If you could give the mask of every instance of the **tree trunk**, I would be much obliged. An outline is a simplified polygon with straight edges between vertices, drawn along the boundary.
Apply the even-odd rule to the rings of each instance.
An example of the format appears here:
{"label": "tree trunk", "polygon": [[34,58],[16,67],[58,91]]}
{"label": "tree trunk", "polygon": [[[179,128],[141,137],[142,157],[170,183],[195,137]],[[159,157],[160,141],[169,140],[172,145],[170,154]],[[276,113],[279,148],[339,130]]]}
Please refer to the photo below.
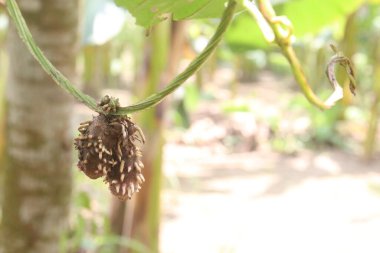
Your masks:
{"label": "tree trunk", "polygon": [[[8,68],[7,63],[7,58],[5,53],[4,50],[0,49],[0,164],[1,164],[3,152],[4,144],[4,115],[5,109],[4,92],[4,88],[6,80],[6,73]],[[0,43],[0,48],[3,48],[2,41]],[[0,170],[0,174],[1,176],[1,172]]]}
{"label": "tree trunk", "polygon": [[[159,252],[159,235],[160,205],[160,200],[162,173],[162,151],[164,142],[163,133],[163,122],[165,110],[163,102],[156,107],[144,111],[139,119],[139,123],[144,132],[147,142],[144,148],[144,153],[143,162],[145,166],[144,172],[144,176],[146,180],[140,192],[136,197],[134,206],[131,233],[132,238],[141,242],[153,252]],[[143,97],[145,97],[159,90],[167,79],[167,72],[170,68],[167,67],[168,52],[170,44],[170,28],[168,22],[162,22],[154,27],[151,32],[149,43],[151,49],[147,52],[151,52],[148,66],[148,71],[146,88]]]}
{"label": "tree trunk", "polygon": [[[5,109],[4,92],[4,88],[6,80],[7,73],[8,67],[8,59],[5,50],[5,36],[6,30],[4,29],[5,30],[0,30],[0,164],[1,164],[3,156],[4,138],[4,115]],[[0,170],[0,181],[2,175]]]}
{"label": "tree trunk", "polygon": [[378,129],[379,118],[380,102],[380,48],[379,44],[380,40],[380,36],[376,35],[374,39],[374,48],[372,56],[373,65],[372,76],[372,86],[374,96],[371,105],[370,113],[367,125],[366,137],[364,141],[364,158],[367,160],[371,160],[376,150],[376,137]]}
{"label": "tree trunk", "polygon": [[[111,213],[111,229],[114,234],[130,236],[134,239],[141,242],[154,252],[158,252],[160,208],[161,170],[162,150],[164,142],[162,131],[165,111],[163,104],[161,104],[156,107],[145,111],[141,116],[139,125],[144,129],[144,133],[147,138],[147,142],[144,148],[144,176],[146,180],[141,191],[127,202],[121,202],[115,198],[112,202]],[[182,54],[185,37],[185,30],[186,22],[173,22],[170,31],[168,25],[164,23],[155,27],[150,34],[151,38],[147,42],[146,52],[137,83],[146,83],[146,90],[140,93],[142,98],[150,95],[167,83],[176,74]],[[128,252],[125,248],[119,252]],[[124,214],[126,208],[127,210],[127,215]],[[168,52],[170,44],[170,53]]]}
{"label": "tree trunk", "polygon": [[[72,101],[67,94],[63,91],[48,77],[23,44],[12,25],[8,35],[8,46],[10,62],[9,77],[6,88],[6,100],[7,104],[6,119],[6,130],[5,165],[4,194],[3,219],[1,235],[3,249],[4,253],[52,253],[59,252],[59,241],[67,220],[71,189],[71,168],[72,136],[70,124],[70,114],[72,110]],[[19,5],[35,39],[47,56],[69,79],[73,80],[75,75],[75,58],[77,50],[78,0],[19,0]]]}

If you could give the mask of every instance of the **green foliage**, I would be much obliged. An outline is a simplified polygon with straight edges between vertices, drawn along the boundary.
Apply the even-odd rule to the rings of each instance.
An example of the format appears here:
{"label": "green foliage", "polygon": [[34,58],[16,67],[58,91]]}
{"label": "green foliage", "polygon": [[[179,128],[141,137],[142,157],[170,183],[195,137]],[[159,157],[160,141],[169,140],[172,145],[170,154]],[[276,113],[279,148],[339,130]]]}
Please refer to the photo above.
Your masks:
{"label": "green foliage", "polygon": [[223,111],[226,113],[243,112],[250,112],[251,110],[250,105],[246,103],[238,102],[232,100],[228,100],[223,106]]}
{"label": "green foliage", "polygon": [[[160,91],[142,100],[136,104],[125,107],[120,107],[117,112],[111,112],[110,114],[117,115],[127,115],[133,112],[140,111],[153,106],[159,103],[167,96],[173,92],[186,81],[189,77],[193,75],[212,54],[220,42],[235,13],[236,2],[232,0],[229,0],[227,5],[223,12],[220,22],[214,34],[204,49],[188,66],[184,71],[179,74],[164,88]],[[16,0],[7,0],[7,9],[16,26],[19,35],[22,39],[31,53],[40,64],[42,68],[46,71],[61,88],[65,90],[78,100],[94,111],[105,114],[109,114],[108,112],[104,112],[101,108],[97,106],[95,99],[83,93],[74,85],[47,59],[42,51],[36,44],[29,30],[18,6]]]}
{"label": "green foliage", "polygon": [[326,111],[322,113],[318,110],[310,105],[302,96],[295,96],[293,100],[289,104],[289,109],[294,110],[299,110],[305,112],[310,118],[310,123],[309,132],[301,138],[310,145],[316,145],[325,144],[335,146],[344,147],[343,137],[338,133],[337,128],[337,123],[342,120],[341,115],[341,106],[337,105]]}
{"label": "green foliage", "polygon": [[192,111],[196,110],[197,107],[201,96],[200,92],[197,86],[193,83],[186,86],[185,85],[184,104],[187,110]]}
{"label": "green foliage", "polygon": [[267,58],[268,64],[272,71],[273,71],[277,74],[282,75],[289,74],[291,73],[289,67],[289,65],[286,59],[281,53],[277,52],[270,52],[269,54],[268,52]]}
{"label": "green foliage", "polygon": [[114,0],[118,5],[127,9],[136,19],[137,24],[145,27],[149,27],[165,19],[171,14],[174,20],[192,19],[201,18],[219,18],[221,15],[225,7],[226,0],[195,0],[191,1],[187,0]]}
{"label": "green foliage", "polygon": [[198,88],[195,84],[196,83],[188,83],[183,89],[184,91],[180,98],[175,101],[175,105],[170,113],[175,125],[180,127],[187,128],[190,126],[190,122],[189,113],[193,112],[197,109],[199,102],[201,98],[201,94]]}
{"label": "green foliage", "polygon": [[[287,16],[294,26],[294,35],[299,36],[303,36],[307,34],[314,34],[318,32],[323,28],[334,23],[343,21],[346,16],[357,9],[360,5],[364,3],[364,0],[333,0],[327,1],[305,0],[300,0],[296,1],[280,1],[283,3],[274,6],[278,16]],[[255,21],[254,21],[247,12],[236,17],[226,34],[227,43],[235,50],[243,50],[261,48],[265,48],[269,45],[265,40]]]}
{"label": "green foliage", "polygon": [[273,137],[270,141],[271,146],[273,150],[284,154],[291,155],[295,154],[303,148],[304,148],[304,144],[300,139],[288,134],[289,135],[282,135]]}
{"label": "green foliage", "polygon": [[102,190],[103,182],[99,181],[95,182],[98,187],[93,187],[92,182],[84,181],[84,176],[76,169],[75,177],[78,187],[74,189],[72,208],[72,214],[69,227],[65,234],[62,235],[60,242],[60,252],[65,253],[83,252],[110,253],[115,252],[115,247],[120,246],[126,249],[131,249],[138,253],[151,253],[143,244],[133,239],[114,235],[110,232],[109,207],[110,203],[107,191]]}
{"label": "green foliage", "polygon": [[253,49],[261,48],[263,49],[268,47],[269,43],[265,41],[264,37],[257,24],[254,20],[249,14],[245,12],[237,16],[236,17],[227,31],[225,35],[226,40],[229,46],[235,51],[245,51]]}
{"label": "green foliage", "polygon": [[278,14],[287,16],[292,21],[294,28],[294,32],[296,36],[301,36],[306,34],[318,32],[322,28],[334,22],[344,19],[346,16],[354,11],[366,1],[362,0],[331,0],[327,1],[305,0],[300,0],[296,1],[290,1],[277,6]]}

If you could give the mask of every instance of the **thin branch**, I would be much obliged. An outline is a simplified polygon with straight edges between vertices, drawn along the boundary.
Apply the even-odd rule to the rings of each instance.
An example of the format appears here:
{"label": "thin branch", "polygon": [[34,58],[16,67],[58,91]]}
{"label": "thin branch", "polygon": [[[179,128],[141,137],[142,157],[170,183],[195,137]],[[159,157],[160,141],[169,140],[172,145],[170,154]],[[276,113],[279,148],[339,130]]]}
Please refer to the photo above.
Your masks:
{"label": "thin branch", "polygon": [[229,0],[227,7],[224,12],[220,22],[217,29],[205,48],[189,65],[185,70],[174,78],[164,89],[157,93],[131,106],[120,108],[116,114],[121,115],[142,110],[155,105],[162,101],[165,97],[173,92],[191,76],[198,70],[214,51],[218,45],[222,38],[233,17],[234,11],[237,3],[233,0]]}
{"label": "thin branch", "polygon": [[247,10],[255,20],[264,36],[265,40],[269,43],[270,43],[274,42],[275,38],[275,36],[270,26],[259,10],[255,4],[249,0],[242,0],[241,5],[247,9]]}
{"label": "thin branch", "polygon": [[[109,112],[109,114],[120,115],[125,115],[142,110],[155,105],[162,101],[167,96],[173,92],[191,76],[197,71],[213,52],[221,40],[223,35],[232,19],[236,5],[235,0],[229,0],[228,4],[224,12],[218,27],[214,34],[203,51],[191,62],[187,68],[170,82],[166,88],[148,97],[133,105],[125,107],[120,107],[117,112]],[[57,69],[53,65],[45,56],[38,46],[36,44],[29,30],[17,4],[15,0],[7,0],[7,9],[17,29],[20,36],[27,47],[32,54],[40,64],[45,71],[51,76],[58,85],[91,109],[98,112],[107,114],[98,106],[93,98],[83,93],[78,89]]]}
{"label": "thin branch", "polygon": [[29,50],[36,59],[40,64],[45,71],[49,74],[58,85],[69,93],[73,96],[78,100],[86,105],[91,109],[98,112],[98,108],[95,100],[91,97],[83,93],[70,82],[45,56],[41,50],[36,44],[27,26],[25,21],[15,0],[7,0],[7,8],[8,12],[13,20],[16,27],[21,38],[26,45]]}
{"label": "thin branch", "polygon": [[[334,92],[324,103],[313,91],[309,83],[308,82],[300,63],[291,44],[291,42],[293,35],[293,28],[290,21],[285,17],[281,16],[277,16],[269,0],[258,0],[260,12],[265,18],[274,33],[275,41],[278,45],[291,66],[292,71],[299,86],[306,97],[311,103],[321,109],[328,109],[343,97],[342,88],[336,83],[333,84]],[[347,72],[352,83],[354,84],[354,77],[351,65],[349,59],[343,56],[346,66]],[[246,9],[250,7],[245,4]],[[330,75],[328,76],[331,83]],[[341,65],[342,61],[339,62]]]}

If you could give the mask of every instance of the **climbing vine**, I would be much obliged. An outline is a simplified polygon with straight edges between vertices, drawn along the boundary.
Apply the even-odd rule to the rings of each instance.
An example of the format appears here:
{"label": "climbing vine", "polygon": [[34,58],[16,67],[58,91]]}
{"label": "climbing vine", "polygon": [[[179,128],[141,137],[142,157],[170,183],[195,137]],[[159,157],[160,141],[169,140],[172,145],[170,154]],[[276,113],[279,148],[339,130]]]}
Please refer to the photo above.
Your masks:
{"label": "climbing vine", "polygon": [[148,0],[144,2],[144,8],[140,8],[140,3],[136,0],[115,0],[118,4],[127,8],[137,17],[137,23],[148,27],[168,18],[167,13],[171,13],[174,19],[205,17],[213,17],[222,11],[220,22],[215,32],[204,49],[188,66],[185,70],[178,75],[160,91],[149,96],[132,105],[121,107],[117,98],[105,97],[98,103],[91,97],[83,93],[64,76],[45,56],[41,50],[36,44],[15,0],[7,0],[6,4],[8,12],[14,23],[21,38],[31,53],[43,68],[54,80],[63,89],[92,110],[100,114],[91,121],[83,122],[79,127],[80,136],[75,139],[75,145],[79,152],[79,158],[78,167],[90,178],[104,177],[112,193],[123,200],[131,197],[133,193],[139,190],[144,179],[141,171],[144,166],[141,161],[141,152],[136,142],[141,144],[146,141],[140,128],[132,122],[128,115],[155,106],[179,87],[203,65],[217,47],[231,22],[237,9],[242,10],[247,10],[257,22],[261,31],[268,42],[277,44],[288,61],[301,90],[309,101],[320,109],[328,109],[343,97],[342,89],[335,77],[334,67],[338,63],[345,68],[350,81],[351,92],[355,94],[355,77],[351,61],[334,47],[333,48],[335,55],[331,58],[326,71],[327,76],[334,90],[333,94],[325,101],[318,98],[311,88],[292,46],[292,42],[294,38],[293,27],[289,19],[283,16],[277,16],[269,0],[258,0],[257,3],[247,0],[237,0],[219,1],[215,3],[215,10],[204,1],[191,3],[180,0],[176,4],[163,1],[159,6],[157,1]]}
{"label": "climbing vine", "polygon": [[113,111],[107,112],[103,111],[101,107],[97,106],[96,101],[91,97],[83,93],[77,88],[57,69],[50,62],[36,44],[29,30],[23,17],[15,0],[7,0],[7,9],[15,24],[20,36],[30,51],[46,72],[54,79],[57,84],[78,100],[94,111],[105,114],[120,115],[125,115],[146,109],[155,105],[162,101],[165,97],[172,93],[200,68],[216,48],[220,42],[226,30],[232,19],[236,5],[236,1],[230,0],[221,18],[221,20],[214,34],[203,51],[194,59],[184,71],[177,76],[162,90],[136,103],[136,104],[125,107],[118,107],[117,111]]}

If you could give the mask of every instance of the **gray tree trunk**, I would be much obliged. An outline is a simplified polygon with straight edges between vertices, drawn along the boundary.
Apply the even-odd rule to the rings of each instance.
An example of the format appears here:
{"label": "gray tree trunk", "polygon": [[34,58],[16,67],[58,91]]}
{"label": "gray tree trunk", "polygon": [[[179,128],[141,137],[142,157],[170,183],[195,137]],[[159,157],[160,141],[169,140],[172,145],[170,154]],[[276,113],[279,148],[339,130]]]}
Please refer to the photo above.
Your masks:
{"label": "gray tree trunk", "polygon": [[[72,101],[67,94],[55,85],[51,78],[47,76],[20,40],[14,28],[11,27],[8,36],[8,48],[10,63],[9,77],[6,88],[6,100],[7,106],[6,119],[5,178],[3,186],[4,199],[2,210],[1,244],[5,253],[52,253],[59,252],[59,240],[67,221],[71,189],[71,172],[72,134],[70,130],[70,114],[72,110]],[[78,0],[22,0],[17,1],[35,39],[46,55],[69,79],[73,80],[75,76],[75,57],[77,49],[78,29]]]}

